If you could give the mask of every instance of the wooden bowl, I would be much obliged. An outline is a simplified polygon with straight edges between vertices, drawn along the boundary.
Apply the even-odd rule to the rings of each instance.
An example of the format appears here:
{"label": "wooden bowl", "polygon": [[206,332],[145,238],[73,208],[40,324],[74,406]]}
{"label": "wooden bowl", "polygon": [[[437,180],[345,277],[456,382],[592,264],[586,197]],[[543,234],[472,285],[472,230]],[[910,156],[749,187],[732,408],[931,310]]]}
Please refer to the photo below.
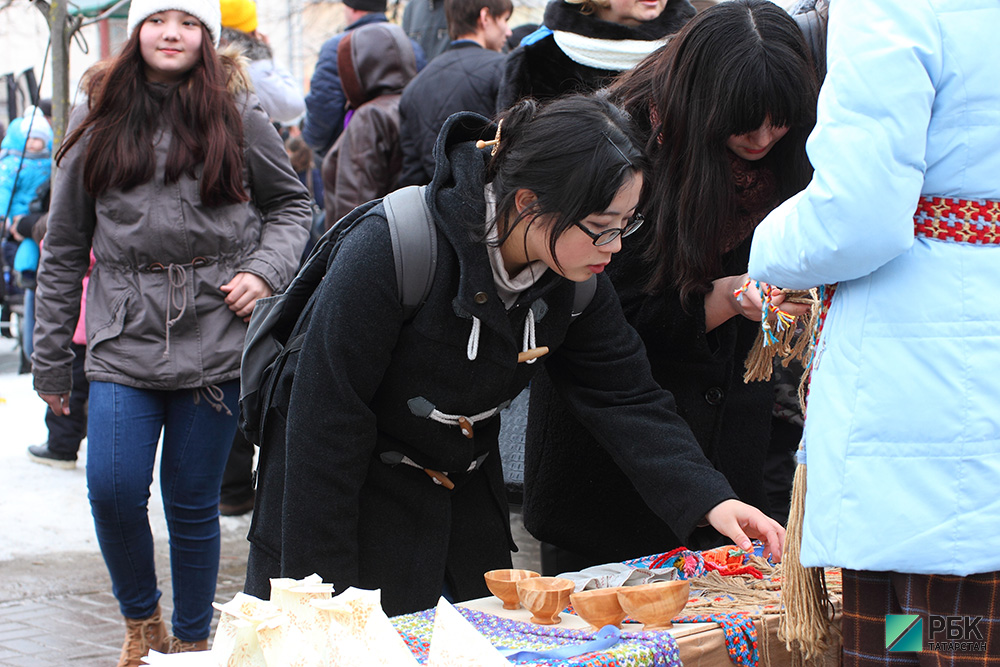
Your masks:
{"label": "wooden bowl", "polygon": [[617,594],[621,587],[610,588],[596,589],[572,593],[570,599],[576,614],[592,626],[596,631],[610,624],[619,628],[626,615],[620,604]]}
{"label": "wooden bowl", "polygon": [[484,578],[487,586],[491,593],[502,601],[504,609],[515,610],[520,608],[518,591],[516,585],[519,580],[540,577],[539,573],[530,570],[518,569],[499,569],[486,572]]}
{"label": "wooden bowl", "polygon": [[531,622],[543,625],[551,625],[561,622],[560,612],[566,607],[575,586],[571,580],[555,577],[538,577],[519,580],[516,584],[517,590],[521,604],[532,613]]}
{"label": "wooden bowl", "polygon": [[672,627],[672,620],[685,606],[689,598],[689,582],[684,580],[680,580],[621,587],[618,591],[617,595],[622,608],[627,615],[644,624],[643,631],[664,629]]}

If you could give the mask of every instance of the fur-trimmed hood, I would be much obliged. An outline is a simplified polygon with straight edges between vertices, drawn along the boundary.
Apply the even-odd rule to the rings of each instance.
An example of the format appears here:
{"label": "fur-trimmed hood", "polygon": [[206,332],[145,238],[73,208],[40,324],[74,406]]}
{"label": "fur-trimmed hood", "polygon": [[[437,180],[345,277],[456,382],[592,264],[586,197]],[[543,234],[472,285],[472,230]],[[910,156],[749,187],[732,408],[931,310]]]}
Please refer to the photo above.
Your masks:
{"label": "fur-trimmed hood", "polygon": [[552,30],[572,33],[591,38],[613,40],[659,40],[678,31],[697,12],[688,0],[669,0],[661,14],[656,18],[636,26],[624,25],[598,19],[593,15],[582,13],[580,5],[568,3],[564,0],[554,0],[545,7],[543,25]]}
{"label": "fur-trimmed hood", "polygon": [[[218,48],[217,53],[227,78],[227,89],[236,100],[255,90],[249,75],[249,61],[242,48],[236,44],[229,44]],[[114,61],[113,57],[99,61],[89,68],[84,74],[80,83],[81,90],[87,95],[88,99],[93,99]]]}
{"label": "fur-trimmed hood", "polygon": [[260,39],[251,34],[233,28],[222,27],[222,43],[226,45],[235,45],[239,47],[243,53],[250,61],[263,60],[269,60],[273,59],[273,52],[270,46]]}

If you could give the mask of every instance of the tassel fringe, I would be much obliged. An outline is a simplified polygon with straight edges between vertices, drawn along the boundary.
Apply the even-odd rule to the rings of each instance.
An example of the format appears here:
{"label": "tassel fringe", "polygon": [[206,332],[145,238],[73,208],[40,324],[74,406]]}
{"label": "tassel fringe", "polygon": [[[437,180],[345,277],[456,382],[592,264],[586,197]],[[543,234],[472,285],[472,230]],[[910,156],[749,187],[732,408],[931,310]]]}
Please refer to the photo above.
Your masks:
{"label": "tassel fringe", "polygon": [[[805,504],[807,470],[804,455],[804,445],[800,443],[799,460],[794,476],[782,563],[783,576],[778,637],[793,656],[793,664],[821,664],[839,631],[834,623],[835,610],[828,593],[823,568],[805,568],[800,560]],[[835,291],[835,285],[829,285],[807,291],[785,292],[787,302],[811,304],[811,308],[798,324],[771,304],[769,285],[756,283],[763,297],[762,324],[756,343],[745,363],[744,382],[770,380],[775,359],[780,358],[784,367],[799,359],[805,369],[798,388],[798,399],[804,415],[806,410],[809,381],[821,331]],[[749,279],[734,295],[739,299],[750,286]]]}
{"label": "tassel fringe", "polygon": [[[769,381],[772,375],[774,359],[780,359],[783,366],[787,367],[792,361],[799,360],[806,366],[811,356],[814,339],[812,333],[819,320],[820,300],[816,289],[805,291],[785,291],[787,303],[809,303],[812,309],[798,321],[772,305],[767,285],[758,283],[764,302],[760,331],[745,364],[744,382]],[[803,399],[805,383],[805,375],[799,389],[800,404],[804,405]],[[749,280],[737,293],[738,299],[749,286]]]}
{"label": "tassel fringe", "polygon": [[823,569],[814,567],[807,568],[802,566],[800,556],[806,485],[806,466],[800,463],[795,471],[784,551],[782,557],[783,581],[781,597],[782,605],[778,633],[779,640],[783,641],[788,651],[800,655],[805,663],[821,659],[829,648],[837,631],[833,621],[835,610],[828,593]]}

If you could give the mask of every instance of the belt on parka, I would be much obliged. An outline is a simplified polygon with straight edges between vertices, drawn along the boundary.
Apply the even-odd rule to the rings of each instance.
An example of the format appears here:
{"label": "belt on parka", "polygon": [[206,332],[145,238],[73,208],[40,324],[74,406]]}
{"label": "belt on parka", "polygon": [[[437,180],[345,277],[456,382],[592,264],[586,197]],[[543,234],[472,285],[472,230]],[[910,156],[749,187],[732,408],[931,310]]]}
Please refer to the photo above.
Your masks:
{"label": "belt on parka", "polygon": [[[167,293],[165,311],[165,347],[163,357],[169,357],[170,347],[170,335],[172,327],[183,317],[187,308],[187,287],[188,277],[187,268],[193,269],[215,262],[200,256],[195,258],[190,262],[181,264],[171,263],[165,265],[159,262],[155,262],[145,267],[145,271],[152,273],[159,273],[164,271],[168,272]],[[177,310],[177,315],[171,319],[170,312],[172,307]]]}
{"label": "belt on parka", "polygon": [[[167,295],[165,309],[165,342],[164,357],[169,357],[170,347],[170,335],[172,327],[182,318],[186,311],[188,303],[187,292],[188,270],[215,263],[217,260],[199,256],[186,263],[181,264],[173,263],[163,264],[159,262],[154,262],[143,269],[151,273],[159,273],[164,271],[168,272]],[[194,404],[198,404],[202,398],[217,412],[225,411],[228,417],[233,415],[224,402],[224,393],[216,384],[194,389]],[[176,309],[177,313],[174,317],[170,316],[171,307]]]}
{"label": "belt on parka", "polygon": [[968,200],[939,197],[926,196],[921,198],[914,216],[914,234],[934,240],[979,245],[1000,245],[1000,201],[986,200]]}

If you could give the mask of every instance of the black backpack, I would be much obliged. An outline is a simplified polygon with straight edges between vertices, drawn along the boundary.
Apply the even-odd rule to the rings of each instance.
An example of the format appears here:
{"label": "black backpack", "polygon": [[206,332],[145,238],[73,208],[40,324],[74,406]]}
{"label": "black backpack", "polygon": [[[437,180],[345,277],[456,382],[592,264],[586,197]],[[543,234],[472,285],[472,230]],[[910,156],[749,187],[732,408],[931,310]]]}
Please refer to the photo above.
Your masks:
{"label": "black backpack", "polygon": [[[297,274],[283,293],[256,301],[248,328],[242,357],[239,426],[249,441],[260,445],[270,411],[275,407],[275,398],[286,399],[290,388],[281,386],[290,382],[313,310],[315,293],[339,247],[341,240],[379,200],[375,200],[358,207],[331,227],[319,240]],[[407,186],[382,198],[391,238],[398,291],[405,319],[411,319],[426,299],[433,281],[437,260],[436,229],[425,199],[426,186]],[[572,313],[578,316],[589,304],[596,290],[596,278],[577,284]]]}
{"label": "black backpack", "polygon": [[[328,265],[339,249],[341,241],[363,215],[377,204],[377,199],[359,207],[337,222],[319,240],[284,293],[257,300],[247,331],[241,364],[240,418],[239,426],[249,441],[260,445],[268,413],[272,406],[279,379],[287,367],[293,371],[313,309],[315,292],[326,273]],[[437,255],[436,230],[425,200],[425,186],[409,186],[393,192],[382,199],[384,205],[392,243],[398,289],[404,313],[408,319],[419,309],[429,292],[435,271]]]}

